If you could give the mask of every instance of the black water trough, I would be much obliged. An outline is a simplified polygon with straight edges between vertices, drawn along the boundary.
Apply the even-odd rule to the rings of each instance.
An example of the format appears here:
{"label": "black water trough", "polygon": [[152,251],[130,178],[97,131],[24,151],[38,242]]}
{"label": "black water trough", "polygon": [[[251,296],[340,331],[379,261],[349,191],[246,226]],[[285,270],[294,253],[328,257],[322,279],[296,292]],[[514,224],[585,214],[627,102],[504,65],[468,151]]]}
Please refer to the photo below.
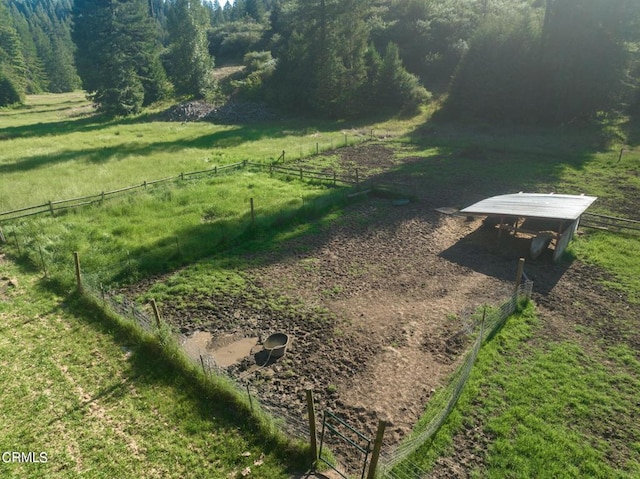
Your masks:
{"label": "black water trough", "polygon": [[274,333],[267,337],[263,345],[265,351],[269,353],[271,358],[277,358],[282,356],[285,354],[287,347],[289,343],[289,336],[284,333]]}

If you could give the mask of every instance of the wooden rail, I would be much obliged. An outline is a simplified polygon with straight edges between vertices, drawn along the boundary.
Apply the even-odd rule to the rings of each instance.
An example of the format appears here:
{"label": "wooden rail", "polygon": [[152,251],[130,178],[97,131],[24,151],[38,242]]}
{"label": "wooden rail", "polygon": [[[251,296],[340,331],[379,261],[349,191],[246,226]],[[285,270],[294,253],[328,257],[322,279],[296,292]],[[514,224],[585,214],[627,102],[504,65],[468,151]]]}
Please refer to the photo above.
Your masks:
{"label": "wooden rail", "polygon": [[640,221],[630,219],[590,213],[584,213],[582,217],[580,224],[583,227],[616,232],[636,234],[640,234]]}

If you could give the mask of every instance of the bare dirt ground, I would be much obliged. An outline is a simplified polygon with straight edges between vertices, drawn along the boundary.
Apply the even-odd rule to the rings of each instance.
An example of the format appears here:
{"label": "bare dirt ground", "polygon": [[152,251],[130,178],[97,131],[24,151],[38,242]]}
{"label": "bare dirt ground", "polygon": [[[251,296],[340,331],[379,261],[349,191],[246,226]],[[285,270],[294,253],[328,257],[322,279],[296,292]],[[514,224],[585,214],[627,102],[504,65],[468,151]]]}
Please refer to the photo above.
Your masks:
{"label": "bare dirt ground", "polygon": [[[384,442],[390,446],[402,439],[415,423],[436,388],[444,383],[467,348],[471,314],[484,304],[498,305],[511,293],[518,257],[525,255],[527,245],[513,240],[498,245],[495,237],[480,228],[481,221],[440,214],[434,208],[451,205],[460,195],[452,190],[420,191],[419,187],[413,191],[417,201],[396,207],[390,199],[372,198],[349,206],[338,220],[319,228],[317,234],[298,237],[283,245],[281,250],[247,258],[254,266],[245,272],[249,285],[241,294],[229,295],[214,293],[190,298],[179,307],[165,304],[162,315],[188,335],[198,330],[210,332],[209,352],[243,338],[259,337],[258,346],[240,362],[227,368],[229,373],[250,386],[261,401],[284,412],[305,417],[305,390],[312,388],[320,415],[327,408],[345,419],[353,426],[373,438],[378,418],[389,422]],[[612,312],[628,319],[636,313],[611,291],[598,284],[604,273],[579,263],[551,265],[548,255],[526,266],[526,272],[535,282],[536,299],[549,336],[572,335],[575,323],[596,321],[604,338],[608,335],[640,347],[637,331],[617,331],[615,323],[605,320]],[[472,429],[455,437],[456,464],[449,460],[439,463],[433,477],[464,477],[465,465],[479,463],[488,440]],[[358,166],[364,178],[369,169],[391,167],[393,152],[379,145],[339,149],[344,167]],[[284,357],[274,360],[264,354],[259,342],[275,331],[287,332],[293,340]],[[386,180],[404,180],[401,176],[388,175]],[[147,287],[140,284],[134,294]]]}

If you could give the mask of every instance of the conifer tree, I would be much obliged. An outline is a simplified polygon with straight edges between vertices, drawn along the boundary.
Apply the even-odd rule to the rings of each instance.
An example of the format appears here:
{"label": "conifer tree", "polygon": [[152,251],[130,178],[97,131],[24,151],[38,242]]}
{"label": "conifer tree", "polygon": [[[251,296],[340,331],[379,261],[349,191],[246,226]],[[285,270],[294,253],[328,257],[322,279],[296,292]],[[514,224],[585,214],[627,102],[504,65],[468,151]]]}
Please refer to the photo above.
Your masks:
{"label": "conifer tree", "polygon": [[159,47],[156,39],[154,22],[149,13],[149,6],[147,0],[76,0],[73,14],[74,19],[73,38],[76,45],[76,64],[84,87],[100,109],[111,114],[124,115],[138,112],[143,105],[158,100],[167,94],[168,88],[166,77],[159,60]]}
{"label": "conifer tree", "polygon": [[13,25],[9,20],[9,14],[3,3],[0,2],[0,17],[7,20],[0,23],[0,106],[5,106],[24,101],[25,89],[27,82],[27,70],[24,59],[20,39]]}
{"label": "conifer tree", "polygon": [[209,96],[213,93],[214,83],[212,74],[213,64],[213,59],[209,54],[207,30],[210,24],[207,11],[199,0],[176,0],[168,13],[168,22],[169,44],[168,51],[165,57],[165,65],[170,78],[174,85],[177,94],[200,98]]}

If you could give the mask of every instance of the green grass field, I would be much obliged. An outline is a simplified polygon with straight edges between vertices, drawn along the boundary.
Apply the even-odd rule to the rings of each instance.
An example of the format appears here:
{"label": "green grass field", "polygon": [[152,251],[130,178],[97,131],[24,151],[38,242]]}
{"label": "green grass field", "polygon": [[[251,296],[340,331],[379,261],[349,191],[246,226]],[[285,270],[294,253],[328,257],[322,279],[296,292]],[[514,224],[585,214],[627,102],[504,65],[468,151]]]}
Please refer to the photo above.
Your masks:
{"label": "green grass field", "polygon": [[67,94],[30,96],[25,106],[17,110],[0,109],[0,174],[4,180],[0,184],[0,212],[43,203],[94,194],[167,177],[247,160],[258,162],[269,162],[278,159],[284,150],[287,161],[313,152],[360,142],[374,135],[394,136],[402,134],[416,125],[419,119],[383,121],[369,124],[353,124],[292,119],[249,125],[222,126],[204,122],[181,123],[154,120],[154,111],[132,118],[110,120],[95,115],[81,92]]}
{"label": "green grass field", "polygon": [[[245,170],[237,173],[190,182],[169,183],[56,216],[42,216],[2,225],[10,244],[4,247],[22,266],[1,259],[3,282],[0,286],[0,359],[5,387],[0,391],[2,450],[48,451],[47,464],[0,464],[0,475],[12,477],[52,477],[233,477],[250,463],[241,454],[248,450],[252,459],[265,453],[264,464],[252,477],[286,477],[292,467],[301,467],[297,455],[238,412],[244,407],[228,395],[191,384],[178,363],[157,358],[157,344],[68,293],[73,283],[72,252],[79,251],[84,271],[109,282],[125,282],[182,267],[176,288],[237,287],[244,261],[234,250],[274,248],[291,236],[314,234],[313,222],[336,221],[344,194],[341,189]],[[396,169],[423,183],[424,188],[479,194],[525,190],[600,195],[594,211],[632,217],[640,205],[640,154],[637,129],[626,124],[555,130],[430,124],[425,113],[415,118],[356,125],[290,120],[250,126],[159,122],[149,113],[133,119],[106,120],[92,115],[81,94],[31,96],[25,108],[0,111],[0,211],[123,187],[177,174],[245,160],[269,162],[286,150],[289,159],[343,144],[368,139],[371,132],[391,138],[383,144],[395,151]],[[462,399],[434,441],[411,459],[422,467],[430,467],[438,457],[455,459],[454,438],[463,431],[479,431],[483,462],[466,466],[471,477],[638,477],[640,473],[640,428],[635,417],[640,389],[640,357],[624,343],[589,345],[597,330],[584,326],[568,339],[551,341],[533,306],[515,318],[483,348]],[[618,290],[629,307],[637,309],[640,298],[640,239],[593,231],[572,243],[569,260],[593,264],[607,272],[607,286]],[[254,197],[257,224],[252,228],[248,200]],[[333,165],[336,158],[319,156],[318,165]],[[403,165],[402,157],[421,158]],[[640,324],[627,325],[637,335]],[[41,281],[45,268],[50,281]]]}
{"label": "green grass field", "polygon": [[151,337],[144,337],[116,319],[102,313],[88,302],[76,297],[60,296],[50,291],[36,275],[0,258],[0,375],[3,386],[0,395],[0,452],[46,453],[46,462],[30,463],[1,461],[0,474],[3,478],[77,477],[108,478],[116,477],[165,478],[205,477],[236,478],[247,466],[253,470],[253,477],[280,478],[305,465],[300,456],[302,450],[283,446],[284,442],[266,433],[250,416],[248,406],[230,395],[225,387],[204,387],[196,372],[186,367],[181,372]]}

